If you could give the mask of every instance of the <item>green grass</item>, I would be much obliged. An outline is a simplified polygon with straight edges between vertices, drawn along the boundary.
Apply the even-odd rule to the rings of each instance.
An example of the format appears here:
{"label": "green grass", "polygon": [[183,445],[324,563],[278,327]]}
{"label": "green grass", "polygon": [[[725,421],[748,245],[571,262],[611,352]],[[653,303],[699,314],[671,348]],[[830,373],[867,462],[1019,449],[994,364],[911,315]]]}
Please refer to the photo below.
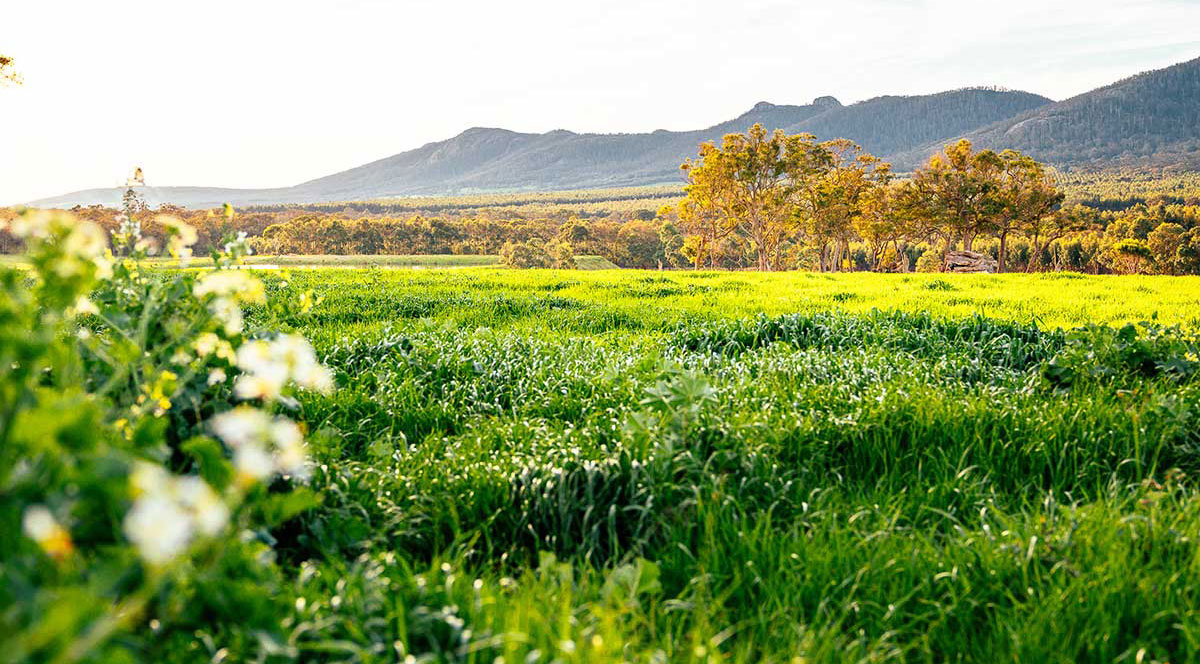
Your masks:
{"label": "green grass", "polygon": [[1067,273],[972,275],[844,273],[840,274],[659,271],[632,270],[564,271],[473,269],[447,274],[397,271],[367,280],[355,272],[323,271],[311,281],[318,291],[341,294],[326,307],[328,312],[344,303],[357,312],[356,320],[392,323],[393,308],[372,309],[371,302],[421,297],[428,299],[426,313],[494,325],[491,313],[457,305],[497,297],[526,298],[537,293],[571,301],[571,307],[534,322],[536,326],[569,324],[554,321],[568,318],[574,328],[593,329],[617,318],[627,319],[634,330],[651,329],[693,318],[728,318],[831,310],[868,314],[871,310],[926,312],[942,317],[981,316],[1018,323],[1035,323],[1044,328],[1068,328],[1091,323],[1115,325],[1148,320],[1200,329],[1200,277],[1121,276],[1089,276]]}
{"label": "green grass", "polygon": [[[307,396],[300,405],[322,468],[314,480],[324,504],[275,536],[281,557],[295,573],[294,612],[279,617],[302,661],[391,661],[412,654],[420,661],[798,661],[1194,661],[1200,657],[1200,503],[1193,478],[1200,472],[1199,278],[1082,277],[1075,275],[938,276],[469,270],[451,271],[305,271],[267,280],[286,297],[313,288],[325,301],[292,325],[311,338],[339,381],[333,396]],[[1120,324],[1154,317],[1180,329],[1065,328],[1088,323]]]}

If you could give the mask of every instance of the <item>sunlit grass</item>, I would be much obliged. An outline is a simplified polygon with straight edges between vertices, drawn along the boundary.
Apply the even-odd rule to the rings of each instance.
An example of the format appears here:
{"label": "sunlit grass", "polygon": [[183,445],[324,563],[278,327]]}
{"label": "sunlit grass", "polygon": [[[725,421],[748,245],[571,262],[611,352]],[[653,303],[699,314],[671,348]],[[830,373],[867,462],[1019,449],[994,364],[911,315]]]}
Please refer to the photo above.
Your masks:
{"label": "sunlit grass", "polygon": [[1103,327],[1068,333],[1060,328],[1148,320],[1200,330],[1200,278],[1135,277],[536,271],[472,268],[460,270],[315,270],[265,277],[282,297],[312,289],[324,299],[313,313],[295,320],[339,378],[337,393],[303,398],[300,408],[312,431],[324,503],[284,536],[283,551],[307,564],[288,602],[302,608],[283,618],[300,652],[321,658],[332,652],[427,656],[429,661],[793,661],[1191,661],[1200,655],[1200,583],[1195,541],[1200,511],[1192,477],[1200,473],[1196,341],[1189,330],[1142,338]]}
{"label": "sunlit grass", "polygon": [[770,273],[613,270],[607,271],[524,271],[474,269],[448,274],[394,271],[366,282],[353,272],[323,271],[311,276],[312,287],[376,298],[381,288],[405,290],[419,286],[424,293],[460,294],[474,292],[524,294],[544,292],[579,303],[621,312],[652,325],[657,321],[694,315],[704,317],[736,317],[833,310],[852,312],[885,311],[916,311],[957,318],[979,315],[1013,322],[1034,323],[1043,328],[1074,327],[1090,323],[1113,325],[1150,320],[1200,329],[1200,277],[1124,276],[1093,276],[1064,273],[981,275],[844,273],[826,274],[799,272]]}

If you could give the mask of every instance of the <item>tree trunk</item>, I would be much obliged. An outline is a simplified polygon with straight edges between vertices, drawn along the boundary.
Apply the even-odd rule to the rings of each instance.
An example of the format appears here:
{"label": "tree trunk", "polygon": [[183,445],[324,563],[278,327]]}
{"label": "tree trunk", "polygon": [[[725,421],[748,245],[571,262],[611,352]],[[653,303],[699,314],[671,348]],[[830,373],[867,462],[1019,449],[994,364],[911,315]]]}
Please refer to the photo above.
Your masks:
{"label": "tree trunk", "polygon": [[1006,271],[1006,256],[1007,236],[1007,232],[1001,232],[999,239],[1000,243],[999,248],[997,272],[1002,273]]}

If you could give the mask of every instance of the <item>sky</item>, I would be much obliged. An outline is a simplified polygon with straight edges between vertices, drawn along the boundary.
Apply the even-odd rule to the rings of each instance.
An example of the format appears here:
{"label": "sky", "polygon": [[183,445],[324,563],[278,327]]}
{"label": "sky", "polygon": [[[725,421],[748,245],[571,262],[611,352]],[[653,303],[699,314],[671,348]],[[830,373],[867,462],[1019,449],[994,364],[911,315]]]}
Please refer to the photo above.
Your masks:
{"label": "sky", "polygon": [[997,85],[1063,99],[1131,75],[1200,56],[1200,0],[840,0],[824,2],[765,0],[325,0],[18,0],[0,9],[0,52],[13,58],[25,85],[0,87],[0,205],[90,188],[120,185],[136,165],[144,168],[147,184],[246,187],[288,186],[447,138],[475,125],[524,131],[636,132],[703,128],[733,118],[760,101],[797,105],[827,94],[849,103],[884,94],[922,94],[973,85]]}

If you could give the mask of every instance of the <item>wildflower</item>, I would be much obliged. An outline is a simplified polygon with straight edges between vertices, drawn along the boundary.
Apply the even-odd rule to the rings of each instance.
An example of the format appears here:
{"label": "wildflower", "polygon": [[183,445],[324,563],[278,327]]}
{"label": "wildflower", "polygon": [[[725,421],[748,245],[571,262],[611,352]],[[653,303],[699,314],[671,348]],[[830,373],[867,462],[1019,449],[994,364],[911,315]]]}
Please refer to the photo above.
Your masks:
{"label": "wildflower", "polygon": [[143,252],[149,256],[157,255],[158,247],[157,241],[153,238],[144,238],[137,241],[133,248],[137,252]]}
{"label": "wildflower", "polygon": [[297,371],[294,377],[295,382],[302,387],[319,393],[326,394],[330,393],[334,388],[333,377],[330,371],[322,365],[314,364]]}
{"label": "wildflower", "polygon": [[114,242],[118,247],[135,246],[140,242],[142,236],[140,222],[123,213],[118,213],[115,218],[118,227],[113,231],[113,238]]}
{"label": "wildflower", "polygon": [[272,435],[277,449],[276,458],[277,469],[283,474],[297,477],[301,479],[307,479],[310,472],[309,464],[302,433],[295,423],[285,419],[277,419],[272,428]]}
{"label": "wildflower", "polygon": [[192,247],[198,240],[198,234],[194,227],[174,217],[167,215],[158,215],[155,220],[167,231],[168,239],[167,249],[171,256],[185,260],[193,256]]}
{"label": "wildflower", "polygon": [[134,543],[142,557],[149,562],[156,565],[165,564],[184,550],[193,536],[193,526],[190,516],[179,503],[164,495],[150,495],[137,500],[125,519],[124,530],[130,541]]}
{"label": "wildflower", "polygon": [[[162,371],[153,384],[143,387],[143,394],[139,395],[137,402],[139,406],[150,404],[154,409],[154,416],[159,417],[164,415],[166,411],[170,409],[172,405],[170,398],[176,389],[178,376],[170,371]],[[173,357],[172,362],[179,358]],[[145,409],[139,408],[143,413]]]}
{"label": "wildflower", "polygon": [[312,310],[315,306],[321,302],[322,298],[315,296],[314,291],[310,289],[300,295],[298,301],[300,313],[307,313]]}
{"label": "wildflower", "polygon": [[220,298],[230,298],[239,303],[265,303],[265,288],[260,280],[244,271],[232,270],[219,270],[207,274],[196,283],[193,289],[193,294],[197,297],[204,297],[208,295],[214,295]]}
{"label": "wildflower", "polygon": [[244,400],[250,400],[275,401],[282,396],[283,381],[262,375],[244,374],[237,379],[234,388],[234,393],[237,398]]}
{"label": "wildflower", "polygon": [[248,486],[271,477],[276,471],[275,460],[267,449],[257,443],[248,443],[236,448],[234,452],[233,464],[236,471],[239,485]]}
{"label": "wildflower", "polygon": [[225,297],[218,297],[209,304],[209,309],[212,314],[222,325],[226,333],[230,335],[240,334],[244,328],[244,319],[240,306],[233,299]]}
{"label": "wildflower", "polygon": [[[60,245],[67,259],[59,261],[55,268],[56,273],[64,277],[69,277],[83,272],[84,268],[90,264],[99,278],[107,278],[111,273],[111,261],[108,257],[108,248],[107,239],[101,228],[93,223],[81,220],[70,222],[68,233]],[[68,224],[66,220],[58,220],[59,224]]]}
{"label": "wildflower", "polygon": [[248,242],[248,234],[243,231],[238,233],[236,237],[233,241],[225,243],[223,247],[223,254],[236,258],[243,256],[253,255],[253,251]]}
{"label": "wildflower", "polygon": [[263,480],[277,474],[307,479],[310,473],[309,463],[302,432],[297,424],[286,418],[272,417],[263,411],[243,406],[218,415],[211,420],[210,426],[214,434],[234,450],[234,464],[241,484],[246,485]]}
{"label": "wildflower", "polygon": [[75,221],[71,230],[64,243],[64,251],[71,255],[89,259],[103,256],[108,247],[107,239],[101,228],[96,224],[85,221]]}
{"label": "wildflower", "polygon": [[48,508],[43,505],[34,505],[27,508],[23,515],[23,530],[25,534],[36,542],[42,550],[56,560],[60,560],[73,551],[73,543],[67,530],[60,525]]}
{"label": "wildflower", "polygon": [[176,489],[180,503],[189,509],[199,531],[203,534],[209,536],[216,535],[228,521],[229,509],[203,479],[195,476],[186,476],[178,479]]}
{"label": "wildflower", "polygon": [[268,401],[278,398],[285,384],[290,380],[303,388],[325,393],[333,389],[333,380],[329,370],[318,362],[311,346],[304,338],[296,335],[282,335],[270,341],[260,340],[249,342],[238,349],[237,365],[244,373],[235,386],[235,393],[242,399],[260,398]]}
{"label": "wildflower", "polygon": [[170,475],[162,466],[144,461],[136,461],[130,476],[131,489],[135,498],[147,495],[160,495],[168,492],[170,484]]}
{"label": "wildflower", "polygon": [[99,308],[85,296],[81,295],[76,301],[72,308],[74,315],[99,315]]}
{"label": "wildflower", "polygon": [[159,465],[139,460],[131,471],[130,482],[134,503],[124,522],[125,533],[147,562],[157,565],[166,563],[184,551],[197,534],[211,536],[218,534],[229,521],[229,509],[204,480],[195,476],[174,476]]}
{"label": "wildflower", "polygon": [[207,381],[207,385],[212,386],[223,383],[228,379],[225,371],[219,368],[211,371],[208,376]]}
{"label": "wildflower", "polygon": [[64,255],[53,266],[55,273],[64,278],[83,274],[90,267],[96,276],[103,279],[111,275],[111,257],[104,232],[98,225],[86,220],[77,220],[65,214],[39,211],[24,213],[6,225],[10,233],[28,242],[54,242]]}
{"label": "wildflower", "polygon": [[271,417],[264,412],[256,409],[242,406],[217,415],[210,420],[210,427],[215,435],[232,448],[266,440],[270,433]]}
{"label": "wildflower", "polygon": [[193,343],[193,347],[200,357],[206,357],[214,353],[221,340],[217,335],[211,332],[206,332],[197,336]]}
{"label": "wildflower", "polygon": [[236,354],[231,344],[227,341],[219,337],[214,333],[210,332],[206,332],[199,335],[193,343],[193,348],[200,357],[207,357],[215,354],[219,359],[223,359],[232,363],[236,361]]}
{"label": "wildflower", "polygon": [[25,240],[46,240],[50,235],[55,217],[51,213],[38,211],[21,215],[7,224],[7,230],[13,235]]}

